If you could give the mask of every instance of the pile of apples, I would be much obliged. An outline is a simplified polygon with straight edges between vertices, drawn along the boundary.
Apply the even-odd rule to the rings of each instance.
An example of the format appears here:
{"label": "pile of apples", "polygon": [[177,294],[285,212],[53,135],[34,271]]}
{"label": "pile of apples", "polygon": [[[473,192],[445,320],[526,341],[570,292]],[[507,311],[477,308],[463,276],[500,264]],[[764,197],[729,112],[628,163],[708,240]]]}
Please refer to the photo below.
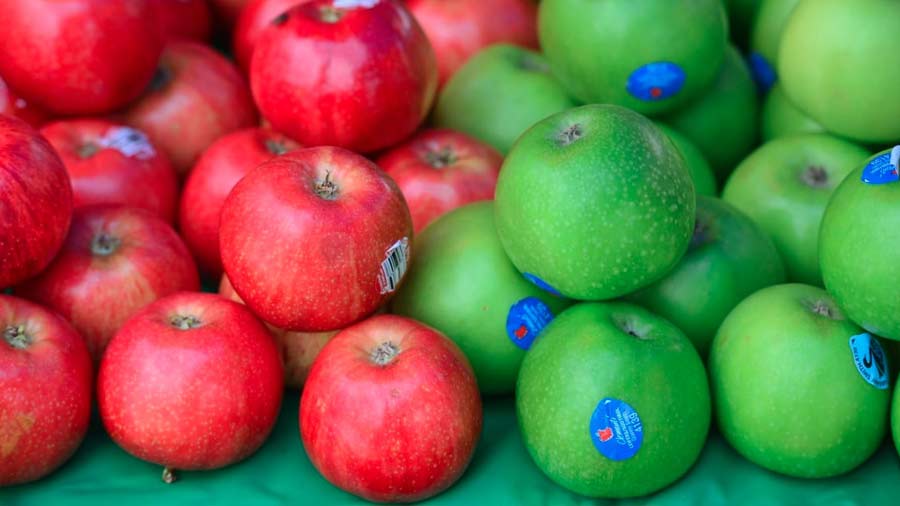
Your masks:
{"label": "pile of apples", "polygon": [[[891,399],[890,343],[900,338],[900,148],[890,149],[900,138],[900,3],[888,0],[272,0],[0,0],[0,207],[0,377],[0,487],[35,481],[63,465],[84,439],[95,399],[105,431],[124,451],[163,467],[163,480],[173,482],[179,470],[212,470],[248,458],[265,442],[279,415],[284,387],[302,389],[298,416],[301,445],[318,471],[335,486],[375,502],[412,502],[438,494],[462,477],[481,436],[482,395],[515,394],[521,436],[536,465],[557,484],[584,496],[614,498],[647,495],[678,481],[698,459],[713,421],[735,450],[760,466],[792,476],[818,478],[846,473],[872,456],[891,424],[900,438],[900,401]],[[233,60],[209,44],[223,40]]]}

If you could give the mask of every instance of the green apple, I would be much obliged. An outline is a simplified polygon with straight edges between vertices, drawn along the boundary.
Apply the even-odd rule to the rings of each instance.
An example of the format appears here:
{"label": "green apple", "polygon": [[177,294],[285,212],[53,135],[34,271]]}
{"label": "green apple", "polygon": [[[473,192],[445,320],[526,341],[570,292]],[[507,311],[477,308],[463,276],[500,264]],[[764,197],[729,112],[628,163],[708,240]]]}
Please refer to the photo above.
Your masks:
{"label": "green apple", "polygon": [[757,149],[740,164],[726,184],[722,198],[747,214],[771,235],[785,263],[790,280],[817,285],[823,284],[818,259],[819,228],[825,208],[832,194],[841,182],[868,154],[864,149],[848,141],[825,134],[810,134],[775,139]]}
{"label": "green apple", "polygon": [[659,114],[701,96],[714,80],[722,62],[727,41],[727,21],[721,0],[544,0],[539,7],[538,30],[540,43],[554,72],[573,96],[586,103],[610,103],[625,106],[645,114]]}
{"label": "green apple", "polygon": [[800,0],[762,0],[759,6],[757,14],[753,22],[750,47],[751,51],[750,61],[758,83],[763,85],[764,89],[768,89],[776,79],[775,70],[777,66],[778,51],[782,34],[789,18]]}
{"label": "green apple", "polygon": [[434,125],[464,132],[489,144],[505,154],[524,131],[535,123],[555,113],[574,107],[575,103],[552,74],[543,56],[533,51],[513,45],[497,44],[484,49],[468,60],[451,78],[440,92],[433,117]]}
{"label": "green apple", "polygon": [[570,298],[585,300],[602,300],[621,296],[659,279],[675,265],[687,248],[693,229],[695,202],[694,187],[682,156],[662,131],[640,114],[616,105],[587,105],[554,115],[531,127],[517,142],[504,161],[497,184],[495,214],[497,231],[506,252],[519,271],[536,283]]}
{"label": "green apple", "polygon": [[823,125],[830,132],[856,140],[873,143],[894,141],[900,137],[900,96],[897,92],[897,84],[900,80],[900,37],[897,32],[900,18],[900,2],[893,0],[818,0],[802,2],[794,11],[783,34],[779,53],[778,72],[786,94],[797,106]]}
{"label": "green apple", "polygon": [[764,142],[780,137],[809,133],[826,133],[825,129],[820,124],[798,109],[784,94],[780,84],[775,84],[769,91],[762,108],[761,121],[761,134]]}
{"label": "green apple", "polygon": [[564,299],[552,296],[525,280],[507,258],[494,230],[493,203],[488,201],[471,204],[455,209],[430,225],[416,238],[413,263],[402,286],[392,302],[393,312],[416,319],[441,331],[457,343],[468,358],[475,372],[481,391],[486,394],[509,393],[513,391],[521,362],[527,350],[546,324],[569,303]]}
{"label": "green apple", "polygon": [[822,222],[819,246],[819,257],[825,286],[852,320],[870,332],[886,338],[900,340],[900,182],[878,185],[863,183],[862,176],[865,166],[890,156],[888,152],[882,152],[868,160],[850,174],[837,189],[829,202]]}
{"label": "green apple", "polygon": [[893,396],[891,407],[891,413],[890,417],[891,425],[891,431],[895,449],[900,453],[900,388],[895,386]]}
{"label": "green apple", "polygon": [[682,134],[670,127],[660,122],[654,122],[669,138],[675,145],[683,156],[695,187],[695,191],[697,195],[702,195],[713,196],[717,195],[717,189],[715,176],[709,164],[700,150],[692,141]]}
{"label": "green apple", "polygon": [[567,309],[549,325],[523,361],[516,389],[516,404],[519,424],[525,445],[538,467],[553,480],[567,489],[586,496],[616,498],[646,495],[669,485],[685,473],[697,459],[705,442],[711,417],[710,398],[706,372],[697,352],[680,330],[672,324],[640,307],[624,303],[583,303]]}
{"label": "green apple", "polygon": [[759,100],[756,86],[742,57],[734,47],[729,47],[726,52],[725,60],[718,77],[710,89],[698,99],[663,118],[665,122],[691,139],[702,151],[719,178],[722,182],[734,168],[755,145],[758,133]]}
{"label": "green apple", "polygon": [[697,197],[697,214],[693,237],[688,251],[676,267],[662,279],[630,296],[631,300],[666,318],[680,328],[694,344],[702,356],[706,356],[710,344],[720,324],[734,307],[750,294],[764,287],[784,282],[785,272],[781,259],[770,237],[746,215],[729,204],[715,198]]}
{"label": "green apple", "polygon": [[857,467],[878,449],[885,434],[890,399],[887,361],[879,342],[847,319],[829,295],[820,288],[797,283],[766,288],[748,297],[729,314],[716,335],[709,358],[710,377],[718,427],[730,444],[744,457],[767,469],[797,477],[818,478],[838,475]]}

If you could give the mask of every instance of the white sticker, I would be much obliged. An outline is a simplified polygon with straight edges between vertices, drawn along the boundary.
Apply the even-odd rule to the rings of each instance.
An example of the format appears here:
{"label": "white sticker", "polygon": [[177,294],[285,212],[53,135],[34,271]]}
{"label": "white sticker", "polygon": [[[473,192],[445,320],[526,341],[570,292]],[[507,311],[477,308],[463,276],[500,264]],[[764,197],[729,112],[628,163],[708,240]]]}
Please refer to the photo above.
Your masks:
{"label": "white sticker", "polygon": [[409,242],[407,236],[396,242],[385,251],[385,260],[381,262],[381,268],[378,278],[381,294],[391,293],[395,291],[407,269],[409,254]]}
{"label": "white sticker", "polygon": [[133,157],[144,160],[154,157],[156,153],[154,149],[146,135],[140,131],[129,127],[122,126],[120,127],[114,127],[108,130],[105,135],[98,143],[102,147],[116,150],[128,157]]}
{"label": "white sticker", "polygon": [[333,7],[338,8],[350,9],[355,8],[362,7],[367,8],[371,8],[380,3],[380,0],[333,0]]}

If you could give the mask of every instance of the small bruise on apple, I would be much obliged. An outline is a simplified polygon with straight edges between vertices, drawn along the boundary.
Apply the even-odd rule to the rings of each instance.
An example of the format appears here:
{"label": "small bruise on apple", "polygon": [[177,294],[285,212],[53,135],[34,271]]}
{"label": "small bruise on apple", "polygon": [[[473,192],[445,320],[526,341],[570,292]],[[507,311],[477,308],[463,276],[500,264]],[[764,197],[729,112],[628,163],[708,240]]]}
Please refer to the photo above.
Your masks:
{"label": "small bruise on apple", "polygon": [[12,454],[22,436],[28,433],[35,424],[36,418],[33,413],[17,413],[11,416],[5,416],[0,417],[0,458],[5,458]]}

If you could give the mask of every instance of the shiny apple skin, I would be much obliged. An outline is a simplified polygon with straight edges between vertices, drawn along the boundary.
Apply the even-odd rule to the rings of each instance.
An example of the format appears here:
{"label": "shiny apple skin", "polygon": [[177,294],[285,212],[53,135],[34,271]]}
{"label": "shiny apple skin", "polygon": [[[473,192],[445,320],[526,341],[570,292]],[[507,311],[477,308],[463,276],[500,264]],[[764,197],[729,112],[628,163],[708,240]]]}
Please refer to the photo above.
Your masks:
{"label": "shiny apple skin", "polygon": [[[92,364],[84,341],[68,323],[45,308],[16,297],[0,295],[0,361],[0,475],[0,487],[34,481],[50,473],[68,460],[81,444],[89,425],[93,384]],[[15,345],[6,339],[12,330],[21,327],[28,342],[20,341]]]}
{"label": "shiny apple skin", "polygon": [[[250,73],[251,88],[260,111],[273,127],[307,146],[333,145],[364,153],[373,152],[395,144],[414,132],[426,116],[434,99],[437,83],[437,68],[433,49],[418,24],[403,4],[394,0],[373,0],[347,8],[335,8],[331,0],[313,0],[294,7],[272,22],[261,34],[254,49]],[[337,12],[338,20],[329,23],[328,12]]]}
{"label": "shiny apple skin", "polygon": [[[199,280],[197,269],[185,245],[170,225],[143,209],[114,205],[96,205],[76,209],[71,229],[62,250],[46,270],[36,277],[17,287],[16,293],[51,308],[72,323],[84,338],[95,361],[99,361],[109,341],[130,317],[148,304],[166,295],[183,290],[199,290]],[[96,242],[101,235],[113,241],[98,247]]]}
{"label": "shiny apple skin", "polygon": [[492,199],[503,160],[502,155],[492,147],[465,134],[447,129],[435,129],[422,131],[378,158],[377,164],[397,182],[409,206],[416,234],[443,214],[468,203]]}

